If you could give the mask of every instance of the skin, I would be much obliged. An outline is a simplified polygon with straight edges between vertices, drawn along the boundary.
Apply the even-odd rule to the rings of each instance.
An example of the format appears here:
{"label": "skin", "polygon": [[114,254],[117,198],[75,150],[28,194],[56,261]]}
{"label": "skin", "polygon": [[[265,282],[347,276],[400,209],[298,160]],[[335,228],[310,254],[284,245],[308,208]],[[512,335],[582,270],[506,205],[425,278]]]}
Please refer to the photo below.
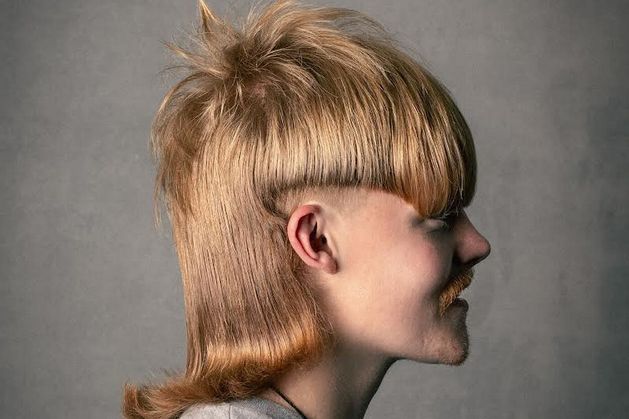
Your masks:
{"label": "skin", "polygon": [[[398,359],[407,359],[425,363],[459,365],[468,357],[467,308],[449,304],[471,281],[472,267],[490,254],[490,244],[475,228],[463,209],[445,221],[448,225],[436,219],[421,219],[412,206],[395,195],[381,191],[361,190],[361,204],[349,209],[339,209],[320,200],[311,200],[298,207],[290,217],[287,230],[293,249],[314,274],[311,279],[338,338],[338,344],[315,365],[292,370],[273,384],[309,418],[362,418],[389,367]],[[293,410],[285,400],[270,388],[259,395]]]}

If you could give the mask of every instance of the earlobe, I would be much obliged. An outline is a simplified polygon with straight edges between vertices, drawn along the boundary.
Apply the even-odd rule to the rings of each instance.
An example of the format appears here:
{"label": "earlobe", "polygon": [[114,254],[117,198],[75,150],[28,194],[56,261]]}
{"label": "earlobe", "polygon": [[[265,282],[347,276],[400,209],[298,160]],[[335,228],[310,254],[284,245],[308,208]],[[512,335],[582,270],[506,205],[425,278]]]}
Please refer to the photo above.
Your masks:
{"label": "earlobe", "polygon": [[336,261],[329,253],[325,251],[322,251],[318,254],[320,254],[321,265],[322,265],[325,272],[329,274],[333,274],[337,272],[337,266]]}
{"label": "earlobe", "polygon": [[321,232],[321,226],[322,222],[320,210],[316,205],[302,205],[294,211],[289,220],[287,227],[287,232],[289,240],[294,250],[305,263],[312,268],[321,269],[327,273],[332,274],[337,271],[337,264],[327,243],[326,237]]}

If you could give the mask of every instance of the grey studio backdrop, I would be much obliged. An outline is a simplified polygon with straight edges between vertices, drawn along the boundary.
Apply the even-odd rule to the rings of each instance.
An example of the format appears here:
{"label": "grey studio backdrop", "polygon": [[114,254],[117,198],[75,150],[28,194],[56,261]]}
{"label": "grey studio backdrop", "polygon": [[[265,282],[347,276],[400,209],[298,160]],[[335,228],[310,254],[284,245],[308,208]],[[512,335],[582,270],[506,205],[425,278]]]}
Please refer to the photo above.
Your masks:
{"label": "grey studio backdrop", "polygon": [[[446,84],[465,114],[475,135],[479,166],[477,194],[468,214],[492,244],[492,255],[477,267],[475,279],[467,294],[469,302],[470,357],[460,368],[400,361],[393,366],[367,411],[367,418],[622,418],[629,411],[627,219],[627,182],[629,99],[629,60],[628,1],[409,1],[388,3],[355,0],[322,3],[358,9],[378,19]],[[1,237],[0,242],[0,416],[10,418],[119,418],[122,383],[162,379],[162,368],[180,370],[184,367],[185,339],[182,292],[176,256],[166,224],[162,232],[154,228],[152,214],[153,163],[147,146],[150,121],[161,98],[174,79],[158,72],[172,61],[160,41],[179,37],[196,19],[196,1],[2,1],[0,192]],[[222,16],[230,19],[247,13],[251,1],[207,2]]]}

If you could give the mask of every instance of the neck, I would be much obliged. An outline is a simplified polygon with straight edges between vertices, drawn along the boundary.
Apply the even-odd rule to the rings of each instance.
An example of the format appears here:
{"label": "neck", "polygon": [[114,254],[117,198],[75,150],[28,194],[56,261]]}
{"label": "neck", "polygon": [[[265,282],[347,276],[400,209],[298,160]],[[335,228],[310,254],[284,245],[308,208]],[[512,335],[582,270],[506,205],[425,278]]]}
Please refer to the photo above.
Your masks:
{"label": "neck", "polygon": [[[380,385],[382,380],[388,369],[394,363],[393,359],[348,348],[341,349],[337,347],[334,351],[326,355],[314,365],[291,370],[274,382],[274,385],[298,407],[308,419],[331,419],[344,418],[359,419],[363,418],[369,404]],[[293,409],[283,398],[271,389],[266,389],[259,396],[271,400],[288,408]]]}

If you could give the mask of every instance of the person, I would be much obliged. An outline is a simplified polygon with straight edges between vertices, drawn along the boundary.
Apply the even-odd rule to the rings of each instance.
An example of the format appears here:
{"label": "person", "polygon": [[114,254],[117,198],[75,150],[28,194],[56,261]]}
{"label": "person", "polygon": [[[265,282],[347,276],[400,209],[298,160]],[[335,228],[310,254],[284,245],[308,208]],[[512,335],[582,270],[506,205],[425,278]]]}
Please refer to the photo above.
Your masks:
{"label": "person", "polygon": [[353,9],[304,5],[294,0],[278,0],[251,10],[240,30],[221,19],[199,0],[200,20],[189,47],[166,43],[183,61],[185,76],[166,93],[153,122],[151,139],[157,163],[155,188],[156,206],[165,201],[182,274],[187,335],[187,362],[183,374],[170,374],[162,383],[124,384],[123,413],[126,418],[361,418],[392,363],[404,359],[433,364],[460,365],[468,358],[467,301],[457,298],[472,282],[474,266],[490,254],[490,243],[476,229],[466,213],[476,190],[476,154],[471,131],[448,90],[374,19]]}

